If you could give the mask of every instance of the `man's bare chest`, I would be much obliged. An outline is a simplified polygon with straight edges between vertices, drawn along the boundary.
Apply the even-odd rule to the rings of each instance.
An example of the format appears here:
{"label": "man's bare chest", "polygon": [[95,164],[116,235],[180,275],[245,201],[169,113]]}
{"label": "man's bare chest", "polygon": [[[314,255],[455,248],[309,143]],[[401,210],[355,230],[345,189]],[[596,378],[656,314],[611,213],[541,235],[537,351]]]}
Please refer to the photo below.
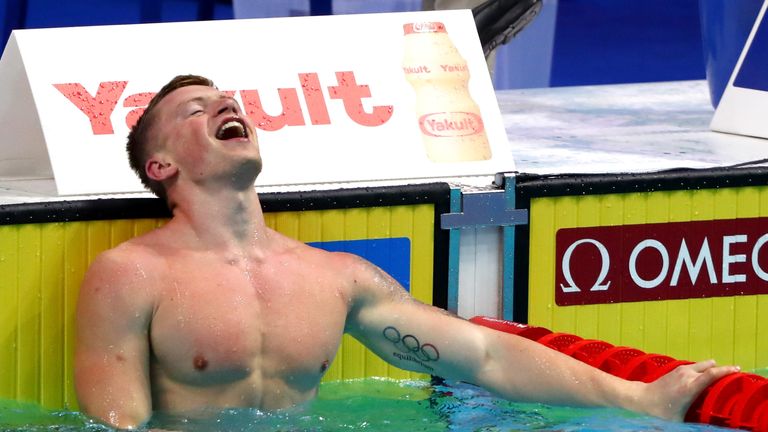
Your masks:
{"label": "man's bare chest", "polygon": [[218,263],[191,262],[175,268],[165,277],[158,306],[152,321],[150,336],[154,361],[159,369],[173,381],[203,386],[235,382],[259,373],[261,377],[300,382],[319,380],[336,352],[343,332],[347,309],[346,303],[337,293],[331,277],[286,265],[281,268],[252,266],[248,267]]}

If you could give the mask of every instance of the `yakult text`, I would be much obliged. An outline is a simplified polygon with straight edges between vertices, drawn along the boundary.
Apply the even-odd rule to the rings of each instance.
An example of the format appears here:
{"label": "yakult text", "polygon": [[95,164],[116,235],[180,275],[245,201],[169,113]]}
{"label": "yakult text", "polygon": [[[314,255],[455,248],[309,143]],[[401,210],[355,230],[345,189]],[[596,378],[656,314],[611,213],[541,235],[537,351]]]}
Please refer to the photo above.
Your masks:
{"label": "yakult text", "polygon": [[[282,113],[275,115],[267,113],[263,106],[259,90],[224,91],[231,96],[239,95],[245,112],[257,128],[266,131],[275,131],[288,126],[305,126],[308,120],[311,125],[326,125],[331,124],[327,101],[318,73],[306,72],[297,74],[299,82],[298,88],[277,88],[282,108]],[[90,94],[81,83],[58,83],[52,85],[85,116],[84,120],[88,121],[94,135],[114,134],[112,116],[126,89],[129,81],[108,81],[100,83],[94,95]],[[348,118],[360,125],[370,127],[380,126],[390,119],[394,110],[392,105],[374,105],[367,111],[364,105],[364,99],[371,97],[371,91],[368,85],[358,84],[354,72],[350,71],[335,72],[336,84],[325,87],[329,99],[341,101]],[[121,103],[124,108],[135,108],[126,115],[125,122],[129,129],[134,125],[155,93],[151,92],[142,92],[126,96]],[[298,90],[301,90],[307,113],[303,112]]]}

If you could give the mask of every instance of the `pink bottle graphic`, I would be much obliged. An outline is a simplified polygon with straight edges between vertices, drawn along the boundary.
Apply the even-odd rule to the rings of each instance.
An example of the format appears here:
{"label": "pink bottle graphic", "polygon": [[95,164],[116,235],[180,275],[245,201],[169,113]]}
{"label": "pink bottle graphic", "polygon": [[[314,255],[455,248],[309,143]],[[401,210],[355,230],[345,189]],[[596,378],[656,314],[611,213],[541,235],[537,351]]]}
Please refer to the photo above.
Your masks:
{"label": "pink bottle graphic", "polygon": [[423,142],[429,159],[435,162],[456,162],[486,160],[491,158],[491,151],[481,114],[478,106],[470,95],[468,85],[470,77],[467,63],[453,44],[442,22],[419,22],[404,24],[405,44],[404,57],[402,66],[406,79],[413,87],[416,95],[416,112]]}

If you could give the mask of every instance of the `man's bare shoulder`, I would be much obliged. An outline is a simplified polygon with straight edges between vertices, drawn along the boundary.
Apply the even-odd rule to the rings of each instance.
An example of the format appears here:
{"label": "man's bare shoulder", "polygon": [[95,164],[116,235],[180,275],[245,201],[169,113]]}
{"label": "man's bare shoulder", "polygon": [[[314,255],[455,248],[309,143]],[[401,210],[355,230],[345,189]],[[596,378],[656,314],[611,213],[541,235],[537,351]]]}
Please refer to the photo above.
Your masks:
{"label": "man's bare shoulder", "polygon": [[277,240],[277,245],[273,251],[282,256],[301,264],[302,267],[314,272],[323,272],[332,274],[337,283],[343,285],[348,284],[353,287],[355,283],[376,276],[380,271],[377,267],[360,256],[347,252],[329,251],[319,247],[313,246],[276,232],[272,232],[273,239]]}
{"label": "man's bare shoulder", "polygon": [[108,290],[115,294],[122,288],[130,288],[132,292],[137,287],[143,286],[147,287],[154,285],[156,275],[164,274],[165,260],[162,255],[162,251],[153,232],[126,241],[111,249],[106,250],[97,255],[89,267],[82,284],[81,290]]}
{"label": "man's bare shoulder", "polygon": [[162,260],[164,246],[162,244],[160,240],[161,234],[157,229],[149,233],[127,240],[113,248],[102,252],[94,263],[95,264],[101,261],[115,265],[132,263],[134,265],[139,262],[145,265],[155,263]]}
{"label": "man's bare shoulder", "polygon": [[408,294],[394,278],[372,262],[358,255],[347,252],[332,252],[319,248],[310,246],[297,241],[293,246],[293,253],[309,266],[313,268],[322,268],[325,272],[332,274],[338,285],[353,302],[360,301],[364,303],[371,300],[396,298],[402,300],[410,298]]}
{"label": "man's bare shoulder", "polygon": [[282,253],[291,255],[300,260],[309,264],[321,265],[326,269],[336,272],[341,272],[340,276],[348,273],[352,271],[358,271],[370,264],[357,255],[345,252],[328,251],[319,247],[313,246],[307,244],[279,233],[275,232],[271,235],[280,243],[278,248]]}

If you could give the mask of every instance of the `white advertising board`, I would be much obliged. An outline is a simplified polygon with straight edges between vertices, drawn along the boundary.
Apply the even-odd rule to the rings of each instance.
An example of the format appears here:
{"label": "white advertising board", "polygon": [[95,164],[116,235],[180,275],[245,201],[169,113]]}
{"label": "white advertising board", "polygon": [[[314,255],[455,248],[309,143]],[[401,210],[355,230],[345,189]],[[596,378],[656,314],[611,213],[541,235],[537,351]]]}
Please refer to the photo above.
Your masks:
{"label": "white advertising board", "polygon": [[[0,144],[0,177],[52,175],[59,195],[135,192],[144,190],[128,165],[124,147],[129,129],[152,95],[177,74],[198,74],[212,79],[220,90],[233,92],[255,123],[262,124],[257,130],[265,167],[256,184],[268,186],[493,174],[514,169],[514,162],[470,10],[303,17],[21,30],[14,31],[0,61],[0,126],[4,131]],[[428,157],[425,143],[424,117],[435,124],[435,115],[425,116],[424,103],[405,76],[417,68],[421,53],[407,52],[406,36],[408,23],[443,22],[443,43],[453,44],[461,57],[448,59],[448,68],[469,70],[468,90],[471,100],[453,111],[472,111],[472,99],[479,109],[479,124],[469,124],[475,133],[479,127],[485,133],[490,153],[474,160],[436,161]],[[454,119],[441,122],[445,134],[461,136],[466,121]],[[453,106],[457,97],[449,96],[440,103]]]}
{"label": "white advertising board", "polygon": [[768,123],[765,119],[765,114],[768,110],[768,59],[768,21],[766,17],[766,9],[768,5],[766,0],[761,9],[715,112],[710,127],[714,131],[724,132],[755,137],[768,138]]}

